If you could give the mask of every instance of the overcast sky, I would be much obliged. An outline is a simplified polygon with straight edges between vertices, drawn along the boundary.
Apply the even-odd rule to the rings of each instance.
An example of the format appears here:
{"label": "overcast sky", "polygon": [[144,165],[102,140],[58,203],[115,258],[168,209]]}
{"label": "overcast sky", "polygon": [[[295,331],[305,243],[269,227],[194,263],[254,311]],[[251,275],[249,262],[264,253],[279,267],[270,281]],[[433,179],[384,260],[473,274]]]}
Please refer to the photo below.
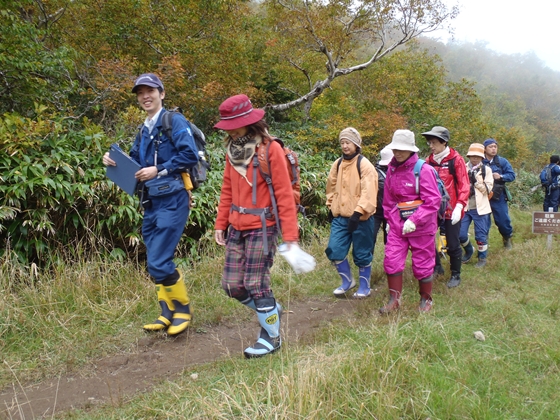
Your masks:
{"label": "overcast sky", "polygon": [[[489,49],[508,54],[521,53],[532,51],[549,67],[560,72],[560,35],[558,31],[558,17],[560,13],[560,1],[555,0],[442,0],[449,5],[458,4],[460,8],[460,15],[450,23],[455,29],[455,40],[472,42],[485,40]],[[431,35],[445,42],[449,37],[445,32],[439,32]]]}

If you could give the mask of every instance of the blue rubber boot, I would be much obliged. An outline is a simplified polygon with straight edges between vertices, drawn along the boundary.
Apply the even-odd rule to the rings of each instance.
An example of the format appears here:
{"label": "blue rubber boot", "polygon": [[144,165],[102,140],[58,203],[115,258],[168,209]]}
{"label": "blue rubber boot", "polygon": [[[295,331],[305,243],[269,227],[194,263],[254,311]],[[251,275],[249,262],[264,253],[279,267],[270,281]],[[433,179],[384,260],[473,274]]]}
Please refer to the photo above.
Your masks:
{"label": "blue rubber boot", "polygon": [[345,295],[345,293],[356,286],[355,280],[353,279],[348,259],[346,259],[340,262],[333,262],[342,280],[341,286],[334,290],[333,294],[338,297]]}
{"label": "blue rubber boot", "polygon": [[359,267],[359,287],[357,291],[352,295],[356,299],[361,299],[369,297],[371,293],[370,283],[371,271],[371,264],[365,267]]}
{"label": "blue rubber boot", "polygon": [[256,310],[261,329],[258,339],[252,346],[245,349],[244,354],[246,358],[255,358],[264,356],[275,352],[281,347],[280,326],[280,313],[279,308],[274,298],[263,298],[255,300]]}

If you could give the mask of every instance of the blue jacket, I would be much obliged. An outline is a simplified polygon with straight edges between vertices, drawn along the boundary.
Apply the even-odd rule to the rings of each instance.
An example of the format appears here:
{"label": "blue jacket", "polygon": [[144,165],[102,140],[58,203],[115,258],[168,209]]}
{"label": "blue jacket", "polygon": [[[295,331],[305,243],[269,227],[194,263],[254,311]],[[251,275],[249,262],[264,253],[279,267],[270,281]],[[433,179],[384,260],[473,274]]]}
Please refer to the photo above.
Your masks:
{"label": "blue jacket", "polygon": [[495,180],[495,182],[500,183],[502,180],[504,184],[506,182],[511,182],[516,179],[516,175],[511,165],[507,159],[496,155],[491,162],[485,158],[482,162],[487,165],[492,169],[492,173],[497,173],[503,176],[501,181]]}
{"label": "blue jacket", "polygon": [[160,114],[152,132],[148,134],[148,129],[143,125],[141,131],[136,137],[130,152],[130,156],[143,167],[154,166],[154,159],[156,148],[156,141],[159,142],[157,149],[157,161],[156,165],[159,172],[166,170],[170,174],[185,172],[187,168],[195,166],[198,161],[198,151],[196,147],[190,125],[183,115],[178,113],[174,113],[172,121],[172,135],[173,139],[169,139],[162,131],[162,116],[167,110],[163,109]]}

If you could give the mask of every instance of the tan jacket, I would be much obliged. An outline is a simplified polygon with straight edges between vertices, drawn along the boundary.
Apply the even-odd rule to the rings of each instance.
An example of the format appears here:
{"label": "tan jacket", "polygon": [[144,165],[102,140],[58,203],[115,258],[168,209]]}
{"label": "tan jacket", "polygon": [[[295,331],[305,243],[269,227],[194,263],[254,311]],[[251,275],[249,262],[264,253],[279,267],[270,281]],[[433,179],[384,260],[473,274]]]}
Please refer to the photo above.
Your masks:
{"label": "tan jacket", "polygon": [[358,155],[350,160],[343,159],[338,167],[338,159],[332,164],[328,177],[326,189],[327,205],[331,211],[334,217],[350,217],[356,211],[362,214],[361,220],[367,220],[376,210],[378,186],[378,177],[377,172],[374,167],[368,159],[363,156],[361,160],[361,179],[357,167]]}
{"label": "tan jacket", "polygon": [[[491,169],[489,165],[484,165],[486,166],[485,173],[485,179],[482,178],[482,171],[481,167],[477,168],[475,175],[475,179],[476,181],[474,190],[475,194],[476,210],[479,215],[483,215],[491,213],[491,208],[488,196],[488,191],[492,191],[494,180]],[[470,162],[467,165],[468,172],[472,170],[472,166]]]}

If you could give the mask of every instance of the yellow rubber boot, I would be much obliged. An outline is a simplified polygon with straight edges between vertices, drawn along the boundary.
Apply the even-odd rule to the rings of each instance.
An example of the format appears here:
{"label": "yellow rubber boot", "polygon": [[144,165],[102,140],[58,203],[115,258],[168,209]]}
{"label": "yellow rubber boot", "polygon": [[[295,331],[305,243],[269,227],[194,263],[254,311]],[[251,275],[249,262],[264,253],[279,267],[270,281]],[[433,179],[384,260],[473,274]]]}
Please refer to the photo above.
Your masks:
{"label": "yellow rubber boot", "polygon": [[174,285],[165,287],[169,299],[174,307],[173,318],[172,316],[171,324],[167,330],[167,334],[173,336],[180,334],[190,325],[191,319],[191,313],[189,305],[190,302],[184,282],[183,274],[181,272],[179,279]]}
{"label": "yellow rubber boot", "polygon": [[143,329],[148,332],[161,331],[167,329],[171,324],[173,315],[174,307],[173,303],[169,298],[166,291],[164,286],[160,284],[157,284],[156,287],[158,298],[159,303],[161,307],[161,314],[156,321],[152,323],[144,325]]}

